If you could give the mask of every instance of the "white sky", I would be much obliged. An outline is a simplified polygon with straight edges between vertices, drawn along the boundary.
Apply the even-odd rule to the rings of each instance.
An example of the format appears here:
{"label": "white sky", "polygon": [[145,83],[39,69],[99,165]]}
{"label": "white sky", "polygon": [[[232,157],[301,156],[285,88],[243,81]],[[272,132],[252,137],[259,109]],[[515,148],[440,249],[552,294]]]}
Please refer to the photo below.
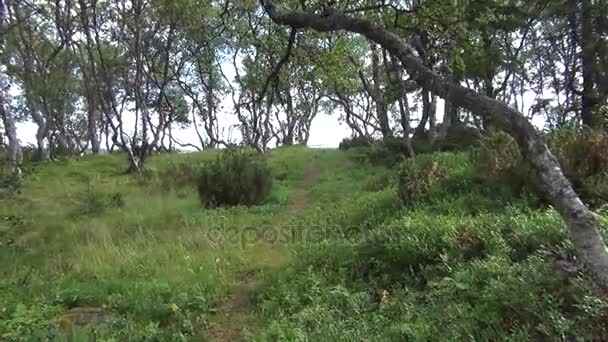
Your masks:
{"label": "white sky", "polygon": [[[308,146],[315,147],[336,148],[343,139],[351,135],[351,130],[346,124],[339,121],[341,113],[339,110],[331,114],[319,113],[312,123]],[[233,104],[229,93],[222,100],[220,104],[220,113],[218,113],[218,121],[220,125],[221,138],[226,140],[230,139],[238,141],[241,133],[234,129],[230,130],[230,126],[238,124],[238,120],[233,111]],[[182,144],[191,144],[201,146],[194,127],[191,125],[184,129],[173,128],[173,137]],[[30,144],[35,145],[36,124],[30,121],[17,124],[18,137],[24,145]],[[125,111],[123,118],[125,133],[129,134],[134,126],[134,114]],[[444,112],[444,100],[438,99],[436,115],[438,123],[442,121]],[[233,79],[235,75],[234,69],[229,63],[223,63],[222,68],[229,79]],[[534,93],[524,93],[525,109],[531,105],[534,99]],[[544,119],[538,116],[533,119],[533,124],[539,128],[544,127]],[[14,96],[20,93],[19,87],[13,87],[9,93]],[[412,119],[420,118],[420,107],[416,112],[412,112]],[[411,124],[414,128],[418,124],[414,119]],[[203,128],[199,126],[199,131],[204,134]],[[179,148],[185,150],[195,150],[192,148]],[[410,101],[415,101],[412,93]],[[275,147],[272,141],[270,147]],[[228,136],[230,131],[232,137]],[[104,149],[105,144],[101,143]],[[196,120],[201,125],[200,120]]]}
{"label": "white sky", "polygon": [[[325,147],[330,148],[337,147],[343,138],[350,136],[350,130],[346,124],[338,122],[339,113],[334,115],[320,114],[313,120],[310,137],[308,145],[312,147]],[[32,122],[22,122],[17,124],[17,129],[19,138],[24,145],[31,144],[36,145],[35,135],[37,128],[36,124]],[[192,126],[185,129],[174,129],[174,136],[179,142],[199,145],[199,141],[195,130]],[[229,113],[224,113],[223,116],[234,116]],[[235,118],[229,118],[233,120],[223,120],[225,121],[233,121]],[[221,116],[218,120],[222,120]]]}
{"label": "white sky", "polygon": [[[313,120],[308,146],[314,147],[337,148],[342,139],[351,135],[351,130],[345,123],[339,122],[340,112],[336,112],[330,115],[321,113]],[[32,122],[22,122],[17,124],[18,135],[21,141],[25,145],[30,144],[35,145],[36,141],[35,136],[37,128],[36,124]],[[173,135],[179,142],[199,145],[198,137],[193,126],[183,129],[174,129]],[[219,120],[224,126],[226,135],[228,131],[228,126],[237,122],[235,115],[227,111],[219,114]],[[444,101],[439,98],[437,108],[437,121],[442,122],[443,114]],[[125,112],[125,127],[133,127],[133,117]],[[544,125],[544,119],[538,115],[533,121],[534,125],[540,128]],[[415,121],[411,124],[415,127]],[[234,134],[238,136],[238,131]],[[182,149],[188,150],[187,147]]]}

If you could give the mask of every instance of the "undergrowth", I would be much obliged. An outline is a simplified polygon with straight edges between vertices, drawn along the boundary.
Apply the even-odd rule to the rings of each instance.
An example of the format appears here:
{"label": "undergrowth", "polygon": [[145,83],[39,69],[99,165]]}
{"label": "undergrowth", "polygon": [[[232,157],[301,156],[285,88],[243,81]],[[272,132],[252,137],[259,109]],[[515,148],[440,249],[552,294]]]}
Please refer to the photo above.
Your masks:
{"label": "undergrowth", "polygon": [[[361,159],[359,147],[343,151],[311,150],[299,147],[273,150],[264,160],[274,187],[258,206],[204,208],[196,191],[199,171],[217,158],[217,152],[153,157],[147,174],[137,178],[120,172],[125,159],[112,155],[62,161],[38,166],[23,182],[20,193],[0,200],[0,259],[11,260],[0,265],[0,341],[60,340],[89,341],[201,341],[216,310],[249,273],[256,279],[250,305],[257,325],[248,328],[254,340],[324,341],[529,340],[607,340],[608,303],[600,296],[577,259],[560,218],[525,181],[516,185],[509,177],[526,180],[527,174],[513,171],[521,166],[516,151],[496,153],[494,147],[507,140],[500,137],[485,141],[473,151],[427,153],[389,168],[382,164],[372,165],[367,157]],[[94,308],[107,313],[109,326],[92,334],[90,329],[61,330],[62,315],[81,308]],[[313,159],[319,172],[309,191],[309,198],[295,209],[286,205],[300,186]],[[267,251],[277,244],[289,251],[285,261],[268,268],[262,261],[276,257]],[[270,243],[258,239],[272,227],[286,239]],[[597,213],[603,228],[608,226],[608,210],[598,197]],[[607,183],[598,177],[594,190]]]}

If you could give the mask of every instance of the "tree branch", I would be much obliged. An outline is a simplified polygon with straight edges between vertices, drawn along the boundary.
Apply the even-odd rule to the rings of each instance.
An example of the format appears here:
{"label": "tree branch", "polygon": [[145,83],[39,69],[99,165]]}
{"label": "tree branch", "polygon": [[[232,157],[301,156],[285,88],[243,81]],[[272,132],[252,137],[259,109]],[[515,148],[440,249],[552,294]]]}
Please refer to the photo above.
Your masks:
{"label": "tree branch", "polygon": [[540,186],[568,226],[571,239],[581,260],[586,264],[598,286],[604,291],[608,292],[608,251],[599,230],[596,217],[582,202],[563,173],[557,160],[548,149],[542,136],[526,118],[523,114],[500,101],[487,97],[441,77],[428,68],[415,56],[412,48],[401,40],[398,35],[363,18],[353,17],[337,12],[327,16],[323,16],[295,11],[285,12],[281,10],[270,0],[261,0],[262,5],[275,23],[296,28],[307,28],[322,32],[330,32],[344,30],[360,34],[380,45],[400,60],[403,67],[422,88],[457,105],[491,120],[515,138],[524,157],[528,161],[539,177]]}

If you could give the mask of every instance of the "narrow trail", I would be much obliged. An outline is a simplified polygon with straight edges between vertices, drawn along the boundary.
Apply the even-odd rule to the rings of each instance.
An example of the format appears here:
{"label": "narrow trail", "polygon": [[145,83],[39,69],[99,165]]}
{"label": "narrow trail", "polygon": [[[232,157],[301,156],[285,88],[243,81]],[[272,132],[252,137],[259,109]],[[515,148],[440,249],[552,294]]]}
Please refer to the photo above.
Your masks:
{"label": "narrow trail", "polygon": [[[260,242],[253,247],[263,249],[264,260],[252,260],[251,269],[245,268],[241,273],[240,282],[227,299],[215,309],[215,313],[204,333],[204,337],[209,341],[242,341],[246,338],[245,331],[253,329],[256,324],[252,306],[252,294],[257,285],[256,278],[257,269],[260,264],[270,269],[277,269],[289,262],[289,251],[285,244],[278,243]],[[310,191],[319,173],[317,161],[313,159],[309,163],[302,185],[293,193],[286,208],[276,215],[271,224],[271,229],[277,230],[286,224],[302,209],[308,206],[310,202]]]}

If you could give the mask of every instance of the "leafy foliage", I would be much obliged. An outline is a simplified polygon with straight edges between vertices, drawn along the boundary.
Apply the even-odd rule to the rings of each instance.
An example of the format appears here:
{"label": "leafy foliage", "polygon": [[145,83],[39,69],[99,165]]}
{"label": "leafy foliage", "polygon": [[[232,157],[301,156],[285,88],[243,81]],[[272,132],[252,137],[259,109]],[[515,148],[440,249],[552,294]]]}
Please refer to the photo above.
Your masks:
{"label": "leafy foliage", "polygon": [[201,202],[206,207],[230,206],[243,205],[249,206],[260,204],[267,198],[272,189],[272,174],[264,159],[260,156],[246,149],[237,149],[221,152],[214,161],[208,162],[202,167],[198,182],[198,191]]}
{"label": "leafy foliage", "polygon": [[[549,147],[558,160],[566,176],[572,183],[575,189],[586,203],[597,207],[606,202],[608,197],[606,181],[608,169],[608,136],[605,132],[586,129],[578,130],[564,129],[548,133],[546,140]],[[484,136],[480,139],[479,148],[474,151],[474,156],[479,167],[479,175],[491,182],[500,182],[512,188],[515,192],[520,193],[527,191],[536,192],[536,178],[529,167],[522,159],[518,148],[512,137],[502,132],[495,132]]]}
{"label": "leafy foliage", "polygon": [[166,165],[159,169],[157,168],[148,168],[144,171],[142,176],[144,183],[150,183],[159,187],[162,191],[177,190],[186,188],[195,189],[201,170],[201,164],[189,160],[179,162],[171,161]]}
{"label": "leafy foliage", "polygon": [[401,166],[399,177],[399,193],[402,203],[407,206],[412,204],[419,197],[429,192],[432,186],[436,184],[441,180],[445,178],[447,174],[447,169],[441,162],[431,158],[416,158],[404,162]]}
{"label": "leafy foliage", "polygon": [[342,140],[339,145],[339,149],[344,151],[357,147],[368,147],[375,142],[374,141],[374,140],[368,137],[362,136],[354,136],[352,137],[347,137]]}
{"label": "leafy foliage", "polygon": [[124,206],[124,202],[123,195],[119,192],[110,193],[103,190],[94,182],[89,182],[87,188],[83,191],[75,194],[73,200],[77,205],[76,214],[81,215],[102,215],[106,210],[114,208],[120,208]]}

